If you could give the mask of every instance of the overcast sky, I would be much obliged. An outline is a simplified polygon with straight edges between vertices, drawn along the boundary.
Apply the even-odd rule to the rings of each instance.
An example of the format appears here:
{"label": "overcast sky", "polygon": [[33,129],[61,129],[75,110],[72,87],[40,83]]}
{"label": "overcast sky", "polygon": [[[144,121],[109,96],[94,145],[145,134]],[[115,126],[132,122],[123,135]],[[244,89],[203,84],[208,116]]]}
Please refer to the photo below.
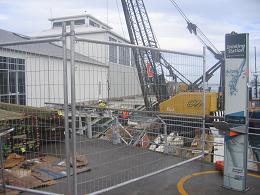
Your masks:
{"label": "overcast sky", "polygon": [[[120,0],[36,0],[0,0],[0,28],[18,33],[29,35],[32,33],[41,31],[50,28],[50,23],[47,18],[53,17],[82,14],[87,13],[94,16],[113,27],[115,31],[124,37],[128,37]],[[249,32],[250,34],[251,67],[254,67],[253,54],[253,47],[257,46],[257,64],[260,70],[260,0],[175,0],[179,5],[190,20],[194,23],[198,25],[219,50],[224,50],[224,40],[225,34],[234,31],[241,33]],[[202,45],[194,36],[190,34],[186,28],[186,23],[177,11],[172,5],[169,0],[144,0],[152,25],[161,48],[190,52],[202,53]]]}

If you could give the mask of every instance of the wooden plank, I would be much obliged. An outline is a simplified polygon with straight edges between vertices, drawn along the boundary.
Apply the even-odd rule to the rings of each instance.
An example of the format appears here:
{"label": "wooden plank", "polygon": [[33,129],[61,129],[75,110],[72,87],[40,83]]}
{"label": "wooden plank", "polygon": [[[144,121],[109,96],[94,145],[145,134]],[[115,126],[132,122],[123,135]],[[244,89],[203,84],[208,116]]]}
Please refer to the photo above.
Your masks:
{"label": "wooden plank", "polygon": [[25,119],[26,117],[25,118],[24,114],[16,112],[4,110],[2,109],[0,109],[0,121],[14,120]]}
{"label": "wooden plank", "polygon": [[0,109],[4,110],[18,113],[22,113],[28,115],[34,116],[37,115],[37,117],[44,120],[48,120],[52,115],[58,115],[58,110],[54,110],[54,109],[39,107],[41,108],[36,107],[28,106],[14,104],[2,103],[1,101],[0,105]]}

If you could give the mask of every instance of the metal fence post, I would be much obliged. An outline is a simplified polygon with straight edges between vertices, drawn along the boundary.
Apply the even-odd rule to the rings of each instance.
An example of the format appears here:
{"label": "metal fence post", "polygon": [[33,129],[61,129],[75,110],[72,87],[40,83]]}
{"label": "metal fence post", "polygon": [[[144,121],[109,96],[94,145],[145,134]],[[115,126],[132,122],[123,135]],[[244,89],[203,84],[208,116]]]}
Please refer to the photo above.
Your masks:
{"label": "metal fence post", "polygon": [[0,137],[0,159],[1,173],[1,177],[0,177],[2,181],[2,185],[0,187],[0,192],[5,192],[6,188],[5,187],[4,170],[3,155],[2,140],[1,135]]}
{"label": "metal fence post", "polygon": [[65,22],[63,22],[62,31],[62,37],[63,55],[63,81],[64,99],[64,118],[65,136],[65,156],[66,162],[67,180],[67,190],[66,194],[71,194],[71,187],[70,174],[70,143],[69,145],[70,139],[70,134],[68,120],[68,111],[69,113],[68,104],[68,84],[67,65],[67,49],[66,30],[66,26]]}
{"label": "metal fence post", "polygon": [[202,140],[202,154],[205,155],[205,126],[206,120],[205,122],[206,118],[205,114],[206,112],[206,90],[205,92],[206,84],[206,74],[205,76],[206,72],[206,48],[204,45],[203,50],[203,123]]}
{"label": "metal fence post", "polygon": [[89,116],[87,116],[87,134],[89,139],[92,139],[92,130],[91,117]]}
{"label": "metal fence post", "polygon": [[14,132],[14,128],[10,128],[12,129],[7,130],[2,133],[0,133],[0,161],[1,171],[0,175],[1,174],[0,178],[2,179],[2,184],[0,184],[0,192],[4,191],[3,192],[7,191],[6,190],[6,187],[4,173],[4,164],[3,153],[3,149],[2,136],[3,136],[12,132],[13,130]]}
{"label": "metal fence post", "polygon": [[71,108],[72,128],[72,155],[73,163],[72,161],[73,167],[73,181],[74,195],[77,195],[77,174],[76,155],[76,102],[75,77],[75,36],[74,23],[75,22],[71,21],[70,30],[70,51],[71,71]]}

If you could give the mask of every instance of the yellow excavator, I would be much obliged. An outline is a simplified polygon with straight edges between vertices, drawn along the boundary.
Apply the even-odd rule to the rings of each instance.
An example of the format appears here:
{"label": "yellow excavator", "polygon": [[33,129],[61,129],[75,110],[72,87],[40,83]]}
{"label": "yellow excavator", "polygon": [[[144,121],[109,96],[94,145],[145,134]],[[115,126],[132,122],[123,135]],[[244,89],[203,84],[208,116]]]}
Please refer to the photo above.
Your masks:
{"label": "yellow excavator", "polygon": [[[160,108],[160,112],[167,113],[172,112],[170,113],[180,114],[191,115],[195,115],[199,116],[203,115],[203,93],[201,92],[181,92],[167,100],[160,103],[159,108]],[[218,93],[214,92],[207,92],[205,95],[205,103],[206,101],[205,108],[205,114],[208,115],[217,111],[218,111],[217,102],[218,97]]]}

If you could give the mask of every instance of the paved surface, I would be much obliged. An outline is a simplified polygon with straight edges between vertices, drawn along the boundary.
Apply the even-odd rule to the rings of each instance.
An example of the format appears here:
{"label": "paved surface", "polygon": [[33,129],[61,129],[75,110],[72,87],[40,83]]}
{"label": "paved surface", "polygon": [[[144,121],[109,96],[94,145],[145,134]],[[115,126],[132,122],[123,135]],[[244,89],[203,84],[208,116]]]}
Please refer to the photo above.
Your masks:
{"label": "paved surface", "polygon": [[[83,137],[77,136],[77,153],[87,155],[89,163],[88,166],[92,171],[78,174],[78,191],[80,195],[106,188],[141,176],[161,169],[180,162],[184,160],[183,159],[148,150],[135,147],[126,146],[125,144],[120,144],[114,145],[110,142],[103,140],[89,140]],[[50,154],[63,154],[65,147],[63,143],[49,145],[44,149]],[[44,190],[59,193],[65,193],[65,183],[64,181],[54,185],[42,189]]]}
{"label": "paved surface", "polygon": [[[78,175],[78,195],[85,194],[98,190],[141,176],[177,163],[183,161],[182,159],[168,155],[164,155],[159,153],[131,147],[126,147],[126,145],[114,145],[109,142],[100,140],[88,140],[84,138],[78,138],[77,152],[81,154],[88,154],[90,172],[82,173]],[[163,195],[172,194],[180,194],[177,188],[177,185],[181,178],[196,172],[214,170],[213,165],[203,163],[196,161],[175,168],[148,178],[143,179],[116,189],[103,193],[103,195],[148,195],[159,194]],[[240,193],[227,190],[221,187],[222,183],[222,176],[217,173],[214,173],[193,177],[186,181],[183,185],[184,190],[190,194],[231,194],[231,195]],[[251,189],[244,194],[249,195],[260,194],[260,178],[248,177],[248,185]],[[63,181],[55,185],[43,189],[47,191],[59,193],[66,193],[66,183]],[[45,149],[54,153],[54,149],[60,154],[62,154],[64,150],[64,144],[57,144],[53,146],[50,145]]]}
{"label": "paved surface", "polygon": [[[160,174],[135,182],[108,192],[103,193],[102,195],[122,195],[120,194],[129,195],[166,195],[171,195],[180,194],[177,188],[177,185],[180,179],[193,173],[209,171],[210,170],[214,170],[214,167],[212,165],[199,162],[193,162]],[[193,177],[185,182],[183,186],[185,190],[188,194],[195,195],[232,195],[242,194],[247,195],[260,195],[260,177],[256,178],[251,176],[248,177],[248,183],[249,189],[246,193],[231,191],[226,189],[221,186],[223,182],[222,175],[218,173],[212,173]]]}

